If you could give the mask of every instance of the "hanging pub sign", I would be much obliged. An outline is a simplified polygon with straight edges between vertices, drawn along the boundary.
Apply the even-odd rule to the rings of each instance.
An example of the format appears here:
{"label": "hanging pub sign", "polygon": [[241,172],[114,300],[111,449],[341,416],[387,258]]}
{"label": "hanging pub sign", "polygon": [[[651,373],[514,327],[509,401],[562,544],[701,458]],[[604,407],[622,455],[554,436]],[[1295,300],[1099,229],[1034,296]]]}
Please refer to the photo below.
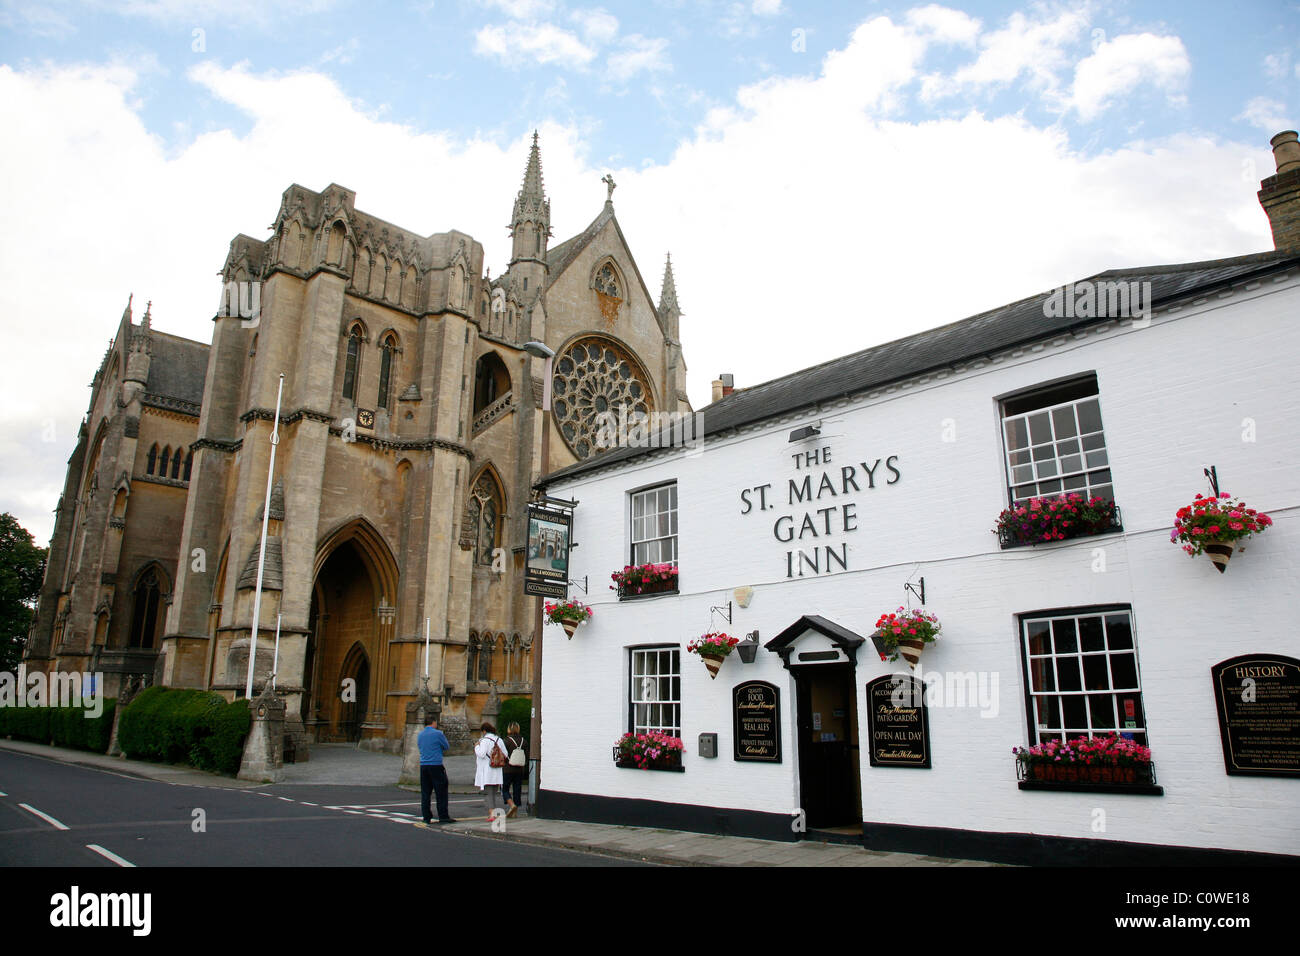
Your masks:
{"label": "hanging pub sign", "polygon": [[759,681],[750,681],[736,685],[733,689],[733,737],[734,761],[781,762],[779,698],[779,689],[770,683]]}
{"label": "hanging pub sign", "polygon": [[570,512],[550,509],[530,504],[527,509],[528,521],[527,554],[524,581],[524,594],[562,598],[566,597],[569,577],[569,557],[572,516]]}
{"label": "hanging pub sign", "polygon": [[870,765],[884,767],[910,767],[927,769],[931,767],[929,744],[928,713],[924,699],[925,685],[914,676],[890,673],[877,678],[866,684],[866,699],[868,712]]}
{"label": "hanging pub sign", "polygon": [[1279,655],[1253,654],[1229,659],[1211,667],[1226,772],[1231,775],[1255,775],[1300,777],[1300,660]]}

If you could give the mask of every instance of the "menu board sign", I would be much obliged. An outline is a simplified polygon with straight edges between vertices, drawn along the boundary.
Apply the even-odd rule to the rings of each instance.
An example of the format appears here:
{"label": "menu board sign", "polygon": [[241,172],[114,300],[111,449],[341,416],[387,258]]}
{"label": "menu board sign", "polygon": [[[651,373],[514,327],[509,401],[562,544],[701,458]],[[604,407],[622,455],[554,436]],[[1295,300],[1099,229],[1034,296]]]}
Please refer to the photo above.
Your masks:
{"label": "menu board sign", "polygon": [[781,762],[780,735],[779,688],[763,681],[750,681],[736,685],[733,689],[733,724],[734,760],[741,761]]}
{"label": "menu board sign", "polygon": [[924,700],[925,685],[916,678],[901,674],[879,676],[866,685],[866,700],[869,718],[869,754],[871,766],[930,768],[928,714]]}

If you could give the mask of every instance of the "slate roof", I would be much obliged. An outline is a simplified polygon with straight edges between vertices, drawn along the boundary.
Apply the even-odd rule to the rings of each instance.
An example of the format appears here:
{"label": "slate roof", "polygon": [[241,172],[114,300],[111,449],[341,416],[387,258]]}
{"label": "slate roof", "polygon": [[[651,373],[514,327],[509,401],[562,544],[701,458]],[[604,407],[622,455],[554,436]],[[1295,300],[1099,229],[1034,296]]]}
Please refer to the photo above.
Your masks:
{"label": "slate roof", "polygon": [[[719,435],[736,428],[936,370],[1023,344],[1109,320],[1106,315],[1091,318],[1045,316],[1044,304],[1056,290],[1052,289],[981,314],[851,354],[731,394],[701,410],[697,422],[704,436]],[[1273,273],[1300,263],[1300,255],[1272,252],[1218,260],[1106,271],[1076,282],[1126,281],[1151,283],[1151,304],[1156,307],[1211,290],[1252,275]],[[538,483],[539,487],[649,453],[645,448],[618,448],[549,474]]]}
{"label": "slate roof", "polygon": [[151,335],[151,346],[152,352],[146,393],[176,399],[198,405],[202,403],[208,360],[209,346],[203,343],[152,330]]}

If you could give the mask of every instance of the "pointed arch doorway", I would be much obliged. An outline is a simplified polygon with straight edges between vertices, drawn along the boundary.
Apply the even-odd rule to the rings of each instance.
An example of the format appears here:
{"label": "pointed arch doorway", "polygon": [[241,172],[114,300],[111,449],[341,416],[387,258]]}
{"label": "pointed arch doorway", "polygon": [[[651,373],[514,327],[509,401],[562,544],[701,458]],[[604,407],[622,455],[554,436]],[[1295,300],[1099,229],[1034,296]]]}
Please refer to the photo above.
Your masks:
{"label": "pointed arch doorway", "polygon": [[393,602],[397,589],[398,571],[390,549],[372,525],[360,518],[351,520],[326,536],[318,547],[303,676],[302,718],[307,735],[317,743],[362,742],[369,749],[384,749],[385,739],[401,732],[402,727],[392,728],[386,708],[391,679],[389,656],[394,621]]}

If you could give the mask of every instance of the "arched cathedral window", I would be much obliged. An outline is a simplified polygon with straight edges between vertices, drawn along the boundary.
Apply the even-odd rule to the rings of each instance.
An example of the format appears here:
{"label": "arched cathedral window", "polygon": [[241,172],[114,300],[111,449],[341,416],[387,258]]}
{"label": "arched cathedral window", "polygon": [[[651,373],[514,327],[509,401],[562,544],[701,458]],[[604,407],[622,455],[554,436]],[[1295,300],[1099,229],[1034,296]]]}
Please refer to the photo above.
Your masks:
{"label": "arched cathedral window", "polygon": [[146,468],[146,474],[150,475],[154,474],[158,456],[158,447],[156,442],[150,449],[147,455]]}
{"label": "arched cathedral window", "polygon": [[396,348],[396,338],[390,333],[384,340],[381,350],[381,357],[380,380],[376,407],[390,409],[392,367]]}
{"label": "arched cathedral window", "polygon": [[594,286],[597,292],[616,298],[621,298],[617,275],[611,264],[607,263],[597,273]]}
{"label": "arched cathedral window", "polygon": [[487,565],[492,564],[498,540],[499,521],[501,514],[500,492],[490,473],[485,471],[476,481],[470,493],[467,509],[468,532],[466,536],[472,543],[475,563]]}
{"label": "arched cathedral window", "polygon": [[130,647],[153,648],[160,620],[161,586],[157,569],[152,567],[140,579],[135,589],[132,621],[130,633]]}
{"label": "arched cathedral window", "polygon": [[479,640],[476,632],[471,631],[468,638],[466,657],[466,681],[471,682],[476,680],[478,662],[478,658],[480,650]]}
{"label": "arched cathedral window", "polygon": [[193,455],[192,451],[188,451],[186,457],[184,467],[183,479],[186,481],[190,480],[192,468]]}
{"label": "arched cathedral window", "polygon": [[170,446],[165,446],[161,454],[158,472],[159,477],[166,477],[168,469],[168,465],[170,457]]}
{"label": "arched cathedral window", "polygon": [[348,338],[343,387],[343,397],[355,403],[357,382],[359,375],[359,366],[362,338],[360,326],[353,326]]}
{"label": "arched cathedral window", "polygon": [[179,479],[180,475],[180,471],[183,463],[182,458],[182,450],[179,446],[175,452],[172,462],[170,477],[174,479]]}
{"label": "arched cathedral window", "polygon": [[491,679],[492,660],[495,642],[494,636],[489,632],[485,632],[481,641],[477,664],[477,681],[486,682]]}

